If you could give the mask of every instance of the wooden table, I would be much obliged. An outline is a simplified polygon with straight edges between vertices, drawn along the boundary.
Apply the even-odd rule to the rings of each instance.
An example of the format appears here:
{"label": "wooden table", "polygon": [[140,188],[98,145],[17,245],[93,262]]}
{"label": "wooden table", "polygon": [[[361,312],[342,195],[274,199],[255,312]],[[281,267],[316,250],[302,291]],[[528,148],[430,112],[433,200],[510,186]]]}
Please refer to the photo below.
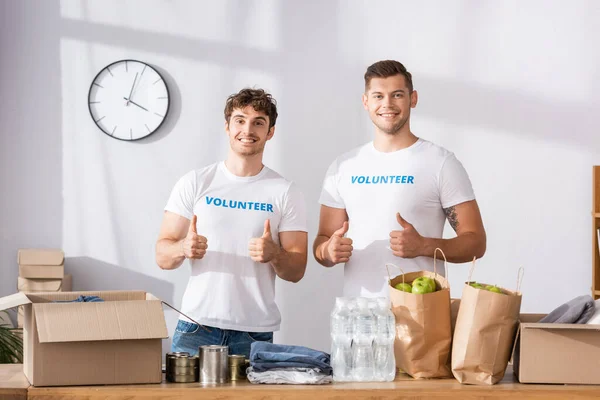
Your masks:
{"label": "wooden table", "polygon": [[168,383],[144,385],[89,386],[69,387],[30,387],[22,372],[22,365],[0,365],[0,399],[65,400],[104,400],[137,399],[151,400],[164,399],[275,399],[280,398],[316,400],[321,399],[399,399],[403,398],[418,399],[506,399],[514,400],[525,399],[551,400],[600,398],[600,386],[574,385],[538,385],[517,383],[509,366],[503,381],[493,386],[480,386],[462,385],[453,379],[433,380],[415,380],[405,375],[398,376],[394,382],[362,383],[337,383],[329,385],[253,385],[246,381],[219,385],[202,386],[197,383],[189,384],[178,384]]}
{"label": "wooden table", "polygon": [[22,364],[0,364],[0,400],[26,400],[28,393],[29,383],[22,371],[23,369]]}

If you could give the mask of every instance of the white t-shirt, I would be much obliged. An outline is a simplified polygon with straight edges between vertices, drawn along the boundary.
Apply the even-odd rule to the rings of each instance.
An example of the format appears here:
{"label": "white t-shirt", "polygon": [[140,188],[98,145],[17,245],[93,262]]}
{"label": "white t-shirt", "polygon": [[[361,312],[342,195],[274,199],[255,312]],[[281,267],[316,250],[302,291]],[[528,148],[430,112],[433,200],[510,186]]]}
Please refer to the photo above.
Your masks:
{"label": "white t-shirt", "polygon": [[[346,209],[349,219],[349,230],[345,236],[353,240],[353,253],[344,270],[344,296],[388,297],[386,262],[402,267],[404,273],[422,270],[433,270],[433,259],[428,257],[406,259],[394,256],[390,248],[389,235],[392,230],[403,230],[396,218],[397,211],[424,237],[441,238],[446,217],[442,209],[475,199],[474,193],[468,175],[462,165],[451,152],[426,140],[419,139],[412,146],[395,152],[385,153],[376,150],[372,141],[337,158],[330,166],[325,177],[319,203],[329,207]],[[401,274],[399,269],[390,266],[391,277]],[[443,275],[443,261],[437,263],[437,271]]]}
{"label": "white t-shirt", "polygon": [[197,218],[197,233],[207,238],[208,250],[201,260],[190,260],[191,274],[182,302],[182,311],[201,324],[226,329],[255,332],[271,332],[279,329],[281,318],[279,310],[275,302],[275,273],[271,264],[255,262],[250,258],[248,249],[249,239],[263,236],[265,220],[269,218],[273,240],[279,245],[278,233],[286,231],[306,231],[306,210],[303,196],[296,186],[265,165],[259,174],[249,177],[239,177],[232,174],[222,161],[198,170],[191,171],[180,179],[174,187],[165,209],[189,219],[195,214]]}

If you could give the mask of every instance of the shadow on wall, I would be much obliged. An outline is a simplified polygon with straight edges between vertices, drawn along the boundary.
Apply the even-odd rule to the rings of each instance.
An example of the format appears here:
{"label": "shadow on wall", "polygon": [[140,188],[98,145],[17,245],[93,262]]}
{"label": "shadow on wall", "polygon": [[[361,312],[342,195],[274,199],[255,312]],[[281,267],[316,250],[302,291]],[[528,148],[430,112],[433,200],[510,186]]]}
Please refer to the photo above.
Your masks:
{"label": "shadow on wall", "polygon": [[122,267],[111,264],[88,257],[67,257],[65,260],[65,272],[73,275],[73,291],[80,291],[113,290],[141,290],[149,292],[163,300],[170,302],[174,294],[174,286],[172,283],[162,280]]}
{"label": "shadow on wall", "polygon": [[181,113],[182,105],[181,92],[177,83],[171,74],[164,69],[156,65],[152,65],[161,75],[165,81],[169,91],[169,100],[170,102],[168,115],[164,123],[157,132],[145,138],[133,143],[145,144],[157,141],[165,137],[171,133],[178,123]]}
{"label": "shadow on wall", "polygon": [[[62,192],[63,188],[62,129],[63,125],[61,103],[58,99],[63,97],[60,79],[54,79],[61,75],[59,31],[55,28],[60,24],[60,0],[42,2],[0,1],[0,93],[11,97],[10,101],[3,100],[0,109],[0,185],[3,189],[0,198],[0,220],[2,224],[0,235],[0,297],[15,293],[18,275],[17,258],[17,248],[62,248],[63,214]],[[31,100],[40,90],[47,94],[36,98],[36,106],[32,107]],[[40,73],[41,64],[44,70]]]}
{"label": "shadow on wall", "polygon": [[[121,290],[141,290],[149,292],[172,305],[172,301],[174,294],[174,285],[169,282],[149,276],[144,274],[88,257],[67,257],[65,260],[65,272],[73,275],[73,291]],[[173,329],[170,325],[175,324],[171,321],[176,321],[177,314],[166,306],[163,307],[169,335],[172,336]],[[171,343],[170,337],[162,342],[163,353],[170,351]]]}

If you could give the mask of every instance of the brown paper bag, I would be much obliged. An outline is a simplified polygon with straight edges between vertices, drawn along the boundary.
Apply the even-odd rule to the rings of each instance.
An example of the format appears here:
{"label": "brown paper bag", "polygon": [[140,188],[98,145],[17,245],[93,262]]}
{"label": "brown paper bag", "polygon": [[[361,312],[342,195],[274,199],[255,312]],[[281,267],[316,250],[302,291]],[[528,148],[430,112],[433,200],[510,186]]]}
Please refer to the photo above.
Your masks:
{"label": "brown paper bag", "polygon": [[[449,362],[452,335],[451,326],[450,290],[448,280],[437,273],[436,264],[436,255],[438,250],[446,258],[440,248],[434,252],[434,272],[422,271],[404,273],[390,280],[390,297],[392,309],[396,322],[396,336],[394,346],[396,364],[398,368],[415,378],[438,378],[451,377]],[[422,294],[416,294],[400,291],[394,288],[396,284],[404,282],[409,283],[420,276],[426,276],[436,280],[437,292]],[[447,277],[447,266],[444,262]]]}
{"label": "brown paper bag", "polygon": [[469,274],[469,278],[464,287],[453,337],[451,365],[453,375],[460,383],[467,384],[492,385],[502,380],[509,360],[515,337],[520,310],[521,302],[520,284],[523,270],[519,269],[516,291],[512,291],[501,288],[504,295],[474,288],[469,285],[476,260],[473,260],[473,265]]}

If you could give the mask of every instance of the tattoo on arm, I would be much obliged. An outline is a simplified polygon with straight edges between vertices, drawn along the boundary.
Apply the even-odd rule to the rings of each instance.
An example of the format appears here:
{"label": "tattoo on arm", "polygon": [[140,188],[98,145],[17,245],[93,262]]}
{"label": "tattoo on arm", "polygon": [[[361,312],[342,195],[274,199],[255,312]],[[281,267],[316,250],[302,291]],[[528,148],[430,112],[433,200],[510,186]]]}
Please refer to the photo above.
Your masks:
{"label": "tattoo on arm", "polygon": [[458,221],[456,212],[454,206],[447,208],[444,209],[444,212],[448,220],[450,225],[453,229],[456,233],[456,231],[458,227]]}

